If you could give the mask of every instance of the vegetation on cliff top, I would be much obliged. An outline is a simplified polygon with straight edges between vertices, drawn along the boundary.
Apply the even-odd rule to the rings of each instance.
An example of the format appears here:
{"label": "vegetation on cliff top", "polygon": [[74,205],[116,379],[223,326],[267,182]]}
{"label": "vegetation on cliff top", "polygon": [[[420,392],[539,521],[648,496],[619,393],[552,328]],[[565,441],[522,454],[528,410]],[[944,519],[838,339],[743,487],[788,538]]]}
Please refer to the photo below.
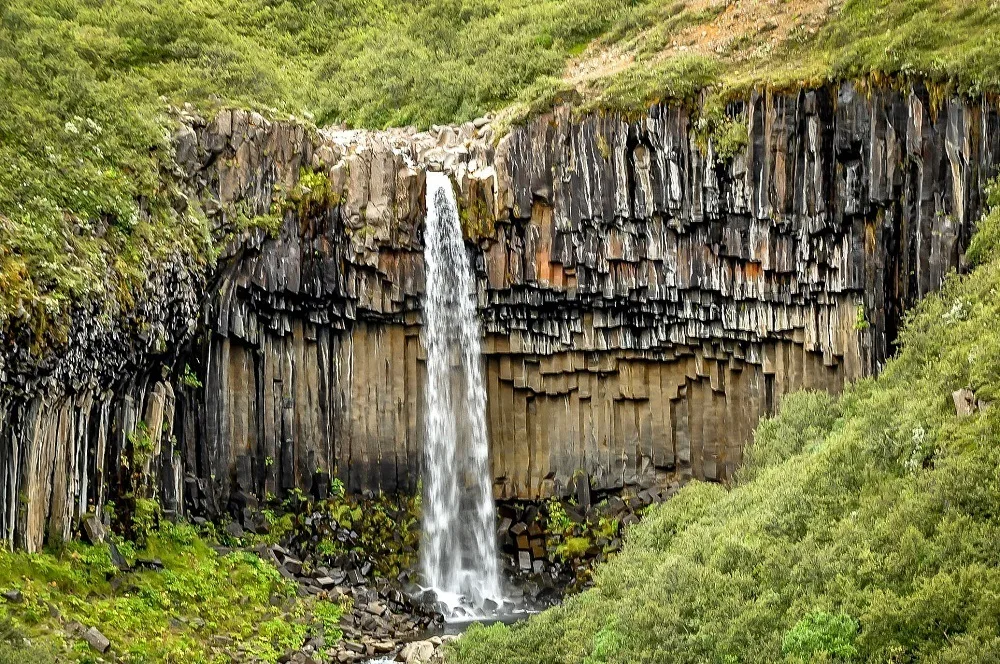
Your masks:
{"label": "vegetation on cliff top", "polygon": [[[642,523],[630,530],[622,554],[596,571],[596,587],[522,624],[472,629],[457,643],[453,659],[466,664],[689,662],[983,662],[1000,660],[1000,412],[1000,222],[1000,194],[993,193],[993,212],[983,220],[968,255],[978,265],[969,276],[952,276],[939,294],[927,297],[908,318],[900,352],[879,378],[852,385],[840,399],[810,392],[785,396],[778,416],[760,423],[736,488],[693,482],[669,502],[648,511]],[[957,416],[952,392],[969,388],[979,403],[971,415]]]}
{"label": "vegetation on cliff top", "polygon": [[[850,0],[828,15],[821,0],[791,0],[743,17],[751,2],[714,0],[546,0],[530,3],[513,0],[435,0],[417,3],[388,0],[188,0],[167,3],[144,0],[9,0],[0,6],[0,199],[0,329],[24,326],[39,345],[46,335],[59,340],[72,303],[96,303],[105,314],[130,307],[152,267],[171,255],[203,265],[213,259],[213,241],[205,220],[197,212],[176,213],[170,176],[169,105],[189,102],[208,114],[224,103],[325,123],[375,126],[462,121],[517,101],[514,118],[539,110],[563,96],[580,97],[586,106],[635,110],[656,99],[688,97],[707,85],[735,91],[756,83],[788,84],[876,74],[927,76],[966,92],[1000,89],[1000,65],[994,55],[1000,47],[1000,15],[995,0]],[[608,52],[617,58],[613,67],[599,64]]]}
{"label": "vegetation on cliff top", "polygon": [[194,213],[176,214],[168,171],[171,158],[169,104],[191,103],[208,113],[223,103],[326,122],[377,125],[447,121],[499,107],[539,75],[559,71],[568,54],[601,32],[624,2],[596,3],[575,0],[405,3],[397,0],[243,1],[188,0],[166,3],[143,0],[14,0],[0,6],[0,160],[6,165],[0,171],[0,329],[22,323],[36,339],[65,332],[65,314],[73,302],[99,302],[107,314],[130,305],[151,267],[171,255],[212,261],[212,242],[207,224]]}

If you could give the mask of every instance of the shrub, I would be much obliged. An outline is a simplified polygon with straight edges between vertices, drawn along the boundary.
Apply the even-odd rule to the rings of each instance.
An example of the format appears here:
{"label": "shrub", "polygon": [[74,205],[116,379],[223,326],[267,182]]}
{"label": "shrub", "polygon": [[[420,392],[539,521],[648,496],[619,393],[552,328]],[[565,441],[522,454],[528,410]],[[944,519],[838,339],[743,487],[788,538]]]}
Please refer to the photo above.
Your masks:
{"label": "shrub", "polygon": [[793,626],[785,635],[782,645],[782,651],[786,654],[808,661],[819,655],[827,655],[847,662],[858,654],[854,644],[858,628],[857,622],[845,613],[835,615],[819,611],[809,614]]}
{"label": "shrub", "polygon": [[756,429],[752,443],[746,448],[744,464],[738,473],[742,481],[751,479],[764,469],[774,466],[799,453],[808,445],[820,442],[830,433],[839,413],[839,404],[829,393],[817,391],[805,391],[788,395],[782,401],[780,416],[764,418]]}

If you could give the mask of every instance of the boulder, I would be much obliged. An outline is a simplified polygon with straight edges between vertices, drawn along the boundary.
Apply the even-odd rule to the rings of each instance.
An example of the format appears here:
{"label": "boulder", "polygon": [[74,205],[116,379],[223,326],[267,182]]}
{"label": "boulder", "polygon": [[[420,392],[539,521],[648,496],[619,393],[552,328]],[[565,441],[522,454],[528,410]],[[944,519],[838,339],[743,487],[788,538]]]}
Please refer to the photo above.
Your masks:
{"label": "boulder", "polygon": [[326,576],[322,576],[315,579],[316,584],[321,588],[325,590],[330,590],[334,589],[337,585],[336,581],[332,577]]}
{"label": "boulder", "polygon": [[435,651],[435,645],[429,641],[416,641],[406,644],[400,652],[400,658],[407,664],[425,664],[430,661]]}
{"label": "boulder", "polygon": [[245,536],[245,532],[243,528],[237,521],[232,521],[225,525],[225,532],[231,536],[237,539],[241,539]]}
{"label": "boulder", "polygon": [[975,411],[977,407],[977,402],[974,394],[972,390],[963,388],[953,392],[952,396],[956,411],[956,414],[960,417],[966,417],[972,415]]}
{"label": "boulder", "polygon": [[87,514],[82,520],[81,524],[83,533],[86,541],[94,545],[99,545],[104,543],[106,535],[104,526],[100,519],[95,514]]}
{"label": "boulder", "polygon": [[108,651],[111,645],[110,640],[106,637],[95,627],[91,627],[82,633],[82,638],[89,644],[91,648],[102,654]]}
{"label": "boulder", "polygon": [[302,573],[303,564],[300,560],[287,556],[281,566],[293,575],[298,575]]}

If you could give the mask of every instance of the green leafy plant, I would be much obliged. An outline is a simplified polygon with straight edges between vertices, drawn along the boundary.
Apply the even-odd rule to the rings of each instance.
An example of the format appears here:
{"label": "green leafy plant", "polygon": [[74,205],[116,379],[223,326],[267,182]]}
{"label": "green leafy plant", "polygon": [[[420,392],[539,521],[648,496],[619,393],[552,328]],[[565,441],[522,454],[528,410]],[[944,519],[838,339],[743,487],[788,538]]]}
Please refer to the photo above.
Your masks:
{"label": "green leafy plant", "polygon": [[846,614],[831,614],[820,610],[809,614],[795,624],[786,634],[782,643],[782,652],[805,661],[814,661],[815,657],[822,655],[833,657],[840,661],[850,661],[859,654],[854,644],[858,630],[858,622]]}
{"label": "green leafy plant", "polygon": [[863,304],[858,304],[856,311],[856,318],[854,326],[855,330],[861,332],[867,330],[869,327],[869,323],[866,317],[866,312]]}
{"label": "green leafy plant", "polygon": [[193,389],[199,389],[203,387],[202,383],[198,378],[196,374],[192,369],[189,364],[185,364],[183,372],[180,379],[182,384],[186,387]]}
{"label": "green leafy plant", "polygon": [[592,543],[589,537],[571,536],[566,538],[558,544],[555,550],[556,556],[562,560],[567,561],[579,558],[586,554]]}
{"label": "green leafy plant", "polygon": [[150,536],[156,529],[160,519],[161,514],[159,505],[156,500],[143,498],[139,498],[134,501],[134,506],[132,514],[132,534],[136,542],[141,546],[145,544]]}
{"label": "green leafy plant", "polygon": [[136,425],[135,429],[128,434],[128,440],[131,446],[131,458],[127,455],[123,456],[122,465],[127,468],[133,468],[137,471],[145,465],[154,451],[155,443],[148,425],[145,421],[139,421]]}
{"label": "green leafy plant", "polygon": [[553,497],[546,503],[547,514],[546,531],[555,534],[564,534],[572,531],[574,527],[574,523],[569,517],[562,504],[558,498]]}

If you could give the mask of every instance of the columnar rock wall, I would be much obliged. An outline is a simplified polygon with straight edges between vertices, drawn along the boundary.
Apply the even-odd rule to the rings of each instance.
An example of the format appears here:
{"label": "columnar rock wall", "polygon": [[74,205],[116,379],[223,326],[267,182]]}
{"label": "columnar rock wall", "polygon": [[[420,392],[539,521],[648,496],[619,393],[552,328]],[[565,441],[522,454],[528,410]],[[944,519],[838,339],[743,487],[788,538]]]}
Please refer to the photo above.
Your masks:
{"label": "columnar rock wall", "polygon": [[[484,326],[489,425],[497,497],[534,498],[564,492],[584,476],[600,490],[652,484],[673,476],[729,479],[760,415],[772,410],[786,392],[804,387],[839,390],[844,382],[872,372],[890,355],[902,312],[957,266],[982,208],[982,192],[1000,154],[1000,117],[993,101],[932,101],[924,89],[858,91],[845,85],[787,95],[754,95],[726,111],[746,128],[746,147],[722,159],[695,108],[658,106],[636,121],[609,114],[578,117],[564,107],[515,129],[496,144],[486,121],[426,132],[312,132],[240,111],[224,112],[209,123],[191,116],[178,136],[178,164],[194,207],[204,210],[218,228],[235,228],[234,220],[278,211],[284,223],[274,238],[257,229],[236,234],[207,283],[196,333],[173,335],[176,356],[148,355],[169,368],[147,380],[137,397],[123,377],[101,383],[109,413],[132,412],[118,427],[59,425],[60,416],[45,416],[57,448],[108,456],[105,430],[128,432],[148,410],[149,395],[173,382],[172,434],[161,447],[159,481],[177,509],[219,511],[296,487],[310,490],[316,471],[335,473],[353,490],[414,490],[418,483],[423,431],[423,362],[420,329],[424,171],[444,168],[456,181]],[[84,489],[53,486],[52,499],[29,520],[9,500],[3,511],[6,537],[35,543],[52,523],[60,536],[75,515],[112,487],[90,481]],[[25,487],[52,472],[9,452],[30,418],[28,402],[52,391],[24,389],[0,409],[0,464]],[[183,364],[193,367],[198,380],[179,381]],[[81,391],[67,388],[63,399],[80,399]],[[31,459],[51,457],[40,444]]]}
{"label": "columnar rock wall", "polygon": [[[845,86],[785,96],[756,96],[728,111],[747,125],[747,147],[731,158],[719,159],[687,109],[658,107],[635,123],[611,115],[576,118],[565,108],[516,129],[493,148],[489,127],[443,128],[430,134],[341,132],[326,134],[310,157],[340,195],[332,205],[288,217],[280,239],[267,241],[224,280],[225,298],[210,309],[209,411],[232,422],[203,436],[224,456],[218,464],[242,469],[236,482],[249,494],[306,486],[317,467],[338,474],[354,489],[414,489],[423,433],[419,304],[423,281],[421,232],[423,167],[444,168],[455,175],[472,259],[480,276],[479,304],[484,318],[491,444],[498,497],[537,497],[565,491],[582,470],[599,489],[653,483],[672,473],[714,479],[731,477],[755,422],[788,391],[808,386],[832,390],[875,369],[889,354],[903,308],[936,286],[956,266],[982,207],[981,192],[998,153],[996,108],[950,101],[935,109],[923,90],[860,92]],[[216,476],[216,486],[202,487],[215,503],[234,488]],[[231,368],[217,382],[211,366]]]}
{"label": "columnar rock wall", "polygon": [[[200,284],[196,271],[179,256],[177,261],[166,264],[150,285],[150,297],[141,299],[131,314],[116,321],[101,320],[82,310],[74,320],[68,347],[34,361],[24,346],[1,338],[0,371],[0,541],[35,552],[47,541],[67,540],[78,526],[81,515],[100,511],[107,501],[129,493],[140,498],[157,498],[167,513],[176,513],[181,506],[183,473],[174,433],[175,394],[169,367],[176,362],[177,347],[196,329]],[[132,455],[136,444],[141,453]]]}

